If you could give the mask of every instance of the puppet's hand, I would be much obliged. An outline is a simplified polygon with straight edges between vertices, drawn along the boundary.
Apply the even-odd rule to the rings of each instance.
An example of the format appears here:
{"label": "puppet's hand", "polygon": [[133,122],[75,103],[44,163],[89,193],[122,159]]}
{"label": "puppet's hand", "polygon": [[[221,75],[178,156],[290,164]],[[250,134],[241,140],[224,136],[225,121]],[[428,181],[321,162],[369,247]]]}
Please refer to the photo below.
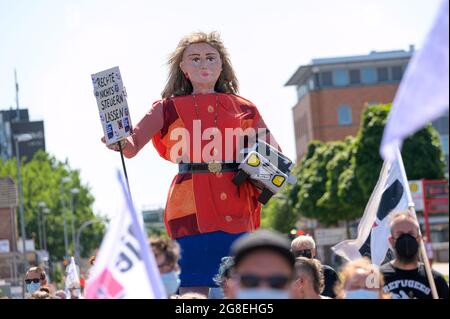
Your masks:
{"label": "puppet's hand", "polygon": [[[122,150],[124,149],[127,143],[127,140],[125,139],[119,142],[111,144],[112,145],[106,145],[107,147],[108,148],[115,151],[119,151],[119,143],[121,144]],[[106,143],[105,137],[102,137],[101,140],[105,145]]]}

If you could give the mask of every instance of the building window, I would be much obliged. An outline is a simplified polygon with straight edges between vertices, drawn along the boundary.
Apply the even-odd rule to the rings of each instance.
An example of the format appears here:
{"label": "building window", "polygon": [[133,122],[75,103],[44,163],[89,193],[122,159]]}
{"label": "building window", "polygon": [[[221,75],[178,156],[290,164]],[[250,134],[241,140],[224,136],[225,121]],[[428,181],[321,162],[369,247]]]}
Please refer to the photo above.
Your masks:
{"label": "building window", "polygon": [[320,88],[320,80],[319,73],[315,73],[314,76],[314,85],[316,88]]}
{"label": "building window", "polygon": [[335,86],[345,86],[349,84],[349,78],[348,71],[343,69],[338,69],[333,71],[333,82]]}
{"label": "building window", "polygon": [[360,71],[359,69],[349,70],[350,76],[350,84],[360,84],[361,82],[361,76]]}
{"label": "building window", "polygon": [[309,89],[310,91],[314,90],[315,86],[314,85],[314,79],[315,78],[311,77],[308,82]]}
{"label": "building window", "polygon": [[349,106],[345,105],[343,105],[338,108],[338,124],[341,125],[351,125],[352,123],[352,110]]}
{"label": "building window", "polygon": [[321,81],[321,85],[324,87],[328,86],[332,86],[332,72],[330,71],[326,72],[322,72],[320,73]]}
{"label": "building window", "polygon": [[386,67],[379,67],[381,68],[377,68],[377,72],[378,82],[385,82],[389,81],[388,68]]}
{"label": "building window", "polygon": [[297,93],[299,101],[304,95],[306,95],[308,93],[308,89],[306,85],[300,85],[302,86],[297,86]]}
{"label": "building window", "polygon": [[362,78],[362,82],[365,84],[372,84],[377,82],[377,76],[375,68],[369,67],[367,68],[363,68],[361,71]]}
{"label": "building window", "polygon": [[402,66],[393,66],[391,72],[392,70],[392,79],[395,81],[401,81],[403,74],[403,70]]}

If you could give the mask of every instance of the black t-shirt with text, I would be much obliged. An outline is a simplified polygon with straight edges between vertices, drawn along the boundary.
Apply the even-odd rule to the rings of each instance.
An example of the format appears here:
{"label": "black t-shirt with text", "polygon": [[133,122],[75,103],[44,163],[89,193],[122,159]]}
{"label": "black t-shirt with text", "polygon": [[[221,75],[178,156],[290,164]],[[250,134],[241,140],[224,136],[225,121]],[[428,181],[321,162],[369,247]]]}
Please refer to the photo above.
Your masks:
{"label": "black t-shirt with text", "polygon": [[[381,272],[383,273],[385,284],[383,288],[386,293],[391,293],[393,299],[433,299],[430,286],[427,277],[424,265],[420,263],[418,268],[410,270],[403,270],[395,267],[389,262],[380,267]],[[439,298],[449,299],[449,287],[443,276],[438,272],[432,269],[432,273]]]}

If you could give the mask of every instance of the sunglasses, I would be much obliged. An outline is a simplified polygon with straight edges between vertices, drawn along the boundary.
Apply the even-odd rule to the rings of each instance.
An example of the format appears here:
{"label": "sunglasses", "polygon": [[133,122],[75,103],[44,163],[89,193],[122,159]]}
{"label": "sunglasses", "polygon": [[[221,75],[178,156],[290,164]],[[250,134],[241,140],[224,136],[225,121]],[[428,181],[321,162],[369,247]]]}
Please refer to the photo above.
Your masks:
{"label": "sunglasses", "polygon": [[254,288],[259,287],[262,283],[266,282],[271,288],[278,289],[283,289],[291,281],[290,277],[282,275],[277,275],[265,277],[262,277],[250,274],[242,274],[238,278],[242,287],[249,288]]}
{"label": "sunglasses", "polygon": [[34,278],[36,279],[25,279],[25,283],[27,284],[31,284],[32,282],[35,283],[39,283],[40,281],[40,279],[38,278]]}

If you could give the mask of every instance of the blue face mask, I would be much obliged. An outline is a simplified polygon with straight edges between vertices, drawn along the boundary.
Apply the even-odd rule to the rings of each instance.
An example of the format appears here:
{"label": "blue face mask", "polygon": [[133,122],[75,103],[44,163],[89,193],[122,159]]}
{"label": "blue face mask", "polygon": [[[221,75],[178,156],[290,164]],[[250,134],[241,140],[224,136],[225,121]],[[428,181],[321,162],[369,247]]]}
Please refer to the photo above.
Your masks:
{"label": "blue face mask", "polygon": [[168,296],[172,295],[176,293],[178,289],[180,284],[179,273],[174,271],[170,272],[161,274],[161,278],[166,290],[166,292]]}
{"label": "blue face mask", "polygon": [[225,298],[223,290],[224,289],[219,287],[215,287],[213,288],[209,288],[208,300],[209,299],[223,299]]}
{"label": "blue face mask", "polygon": [[236,298],[239,299],[289,299],[289,294],[287,291],[279,289],[263,288],[251,288],[247,289],[240,289],[237,294]]}
{"label": "blue face mask", "polygon": [[38,290],[39,290],[40,286],[40,282],[36,283],[31,282],[30,284],[26,284],[26,286],[27,292],[31,294]]}
{"label": "blue face mask", "polygon": [[356,289],[358,290],[345,291],[345,298],[348,299],[379,299],[379,292],[377,291],[362,289]]}

